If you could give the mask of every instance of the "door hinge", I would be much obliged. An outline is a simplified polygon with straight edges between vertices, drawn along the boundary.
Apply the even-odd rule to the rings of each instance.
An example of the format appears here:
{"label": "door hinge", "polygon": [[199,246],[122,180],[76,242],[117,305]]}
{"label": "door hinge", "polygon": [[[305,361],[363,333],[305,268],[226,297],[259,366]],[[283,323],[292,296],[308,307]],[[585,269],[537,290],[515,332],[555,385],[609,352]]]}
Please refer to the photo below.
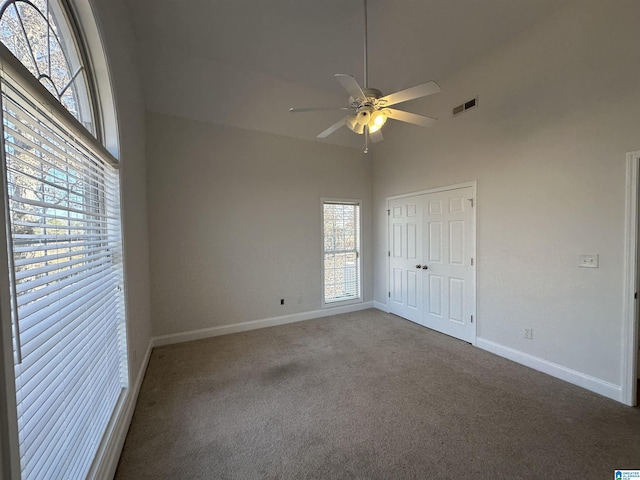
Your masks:
{"label": "door hinge", "polygon": [[471,323],[473,323],[474,319],[473,315],[471,315]]}
{"label": "door hinge", "polygon": [[637,299],[638,292],[635,292],[634,295],[634,299]]}
{"label": "door hinge", "polygon": [[387,215],[390,216],[390,209],[385,210],[387,211]]}
{"label": "door hinge", "polygon": [[388,251],[388,257],[392,256],[390,255],[390,251]]}
{"label": "door hinge", "polygon": [[390,299],[391,294],[390,296],[390,292],[388,292],[388,296]]}
{"label": "door hinge", "polygon": [[474,206],[474,199],[472,198],[467,199],[470,201],[470,204],[473,209]]}
{"label": "door hinge", "polygon": [[471,262],[470,263],[472,267],[474,264],[474,260],[475,259],[471,258]]}

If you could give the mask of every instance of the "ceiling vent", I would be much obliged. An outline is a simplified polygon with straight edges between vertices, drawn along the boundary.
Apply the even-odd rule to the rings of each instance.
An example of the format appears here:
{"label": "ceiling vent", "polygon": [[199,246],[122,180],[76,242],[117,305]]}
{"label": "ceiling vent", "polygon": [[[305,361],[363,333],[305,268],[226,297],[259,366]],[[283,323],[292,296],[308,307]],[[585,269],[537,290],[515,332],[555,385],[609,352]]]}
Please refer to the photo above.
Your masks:
{"label": "ceiling vent", "polygon": [[454,107],[452,111],[452,115],[455,116],[459,115],[464,112],[468,110],[477,106],[478,102],[478,98],[477,96],[461,104]]}

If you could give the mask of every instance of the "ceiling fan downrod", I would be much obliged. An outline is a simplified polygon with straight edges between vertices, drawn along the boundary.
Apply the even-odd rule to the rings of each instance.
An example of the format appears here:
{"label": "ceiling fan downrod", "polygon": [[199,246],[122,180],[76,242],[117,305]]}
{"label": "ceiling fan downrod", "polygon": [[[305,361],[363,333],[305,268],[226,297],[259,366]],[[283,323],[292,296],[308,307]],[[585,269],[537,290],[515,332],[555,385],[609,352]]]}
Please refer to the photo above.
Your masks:
{"label": "ceiling fan downrod", "polygon": [[368,88],[368,28],[367,23],[368,25],[367,16],[367,0],[363,0],[364,4],[364,88]]}
{"label": "ceiling fan downrod", "polygon": [[[363,0],[364,6],[364,69],[364,76],[363,80],[365,92],[368,87],[368,29],[367,6],[367,0]],[[368,143],[369,131],[369,127],[365,125],[364,130],[365,130],[364,135],[365,143],[363,153],[366,154],[369,152]]]}

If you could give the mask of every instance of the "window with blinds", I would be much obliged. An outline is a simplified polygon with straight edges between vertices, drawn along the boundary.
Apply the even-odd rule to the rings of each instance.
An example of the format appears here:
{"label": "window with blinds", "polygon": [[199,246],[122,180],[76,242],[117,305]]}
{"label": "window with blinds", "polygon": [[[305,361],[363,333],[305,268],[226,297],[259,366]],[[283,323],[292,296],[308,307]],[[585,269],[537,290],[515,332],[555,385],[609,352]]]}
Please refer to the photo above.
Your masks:
{"label": "window with blinds", "polygon": [[361,297],[360,262],[360,203],[356,201],[337,201],[323,200],[323,273],[324,277],[323,286],[323,301],[324,305],[348,301],[360,301]]}
{"label": "window with blinds", "polygon": [[21,471],[23,479],[85,479],[127,384],[125,326],[124,321],[122,251],[118,170],[96,149],[71,132],[62,118],[54,115],[8,76],[1,77],[2,109],[2,156],[9,256]]}

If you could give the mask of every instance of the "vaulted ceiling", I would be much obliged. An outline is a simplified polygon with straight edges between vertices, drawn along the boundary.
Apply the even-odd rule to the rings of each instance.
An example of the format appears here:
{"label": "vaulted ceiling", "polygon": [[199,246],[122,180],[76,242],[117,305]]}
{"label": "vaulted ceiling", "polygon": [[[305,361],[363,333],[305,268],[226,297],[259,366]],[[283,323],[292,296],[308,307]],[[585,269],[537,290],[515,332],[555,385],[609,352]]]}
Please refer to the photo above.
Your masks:
{"label": "vaulted ceiling", "polygon": [[[363,2],[359,0],[153,0],[129,0],[127,4],[132,17],[142,72],[148,110],[260,131],[309,139],[340,118],[341,112],[290,114],[287,107],[294,106],[345,104],[347,97],[333,77],[333,73],[349,73],[363,83]],[[430,80],[437,80],[444,90],[449,77],[562,7],[568,0],[369,0],[369,84],[388,94]],[[344,129],[324,142],[360,147],[361,140]],[[419,114],[426,103],[422,100],[406,108]]]}

